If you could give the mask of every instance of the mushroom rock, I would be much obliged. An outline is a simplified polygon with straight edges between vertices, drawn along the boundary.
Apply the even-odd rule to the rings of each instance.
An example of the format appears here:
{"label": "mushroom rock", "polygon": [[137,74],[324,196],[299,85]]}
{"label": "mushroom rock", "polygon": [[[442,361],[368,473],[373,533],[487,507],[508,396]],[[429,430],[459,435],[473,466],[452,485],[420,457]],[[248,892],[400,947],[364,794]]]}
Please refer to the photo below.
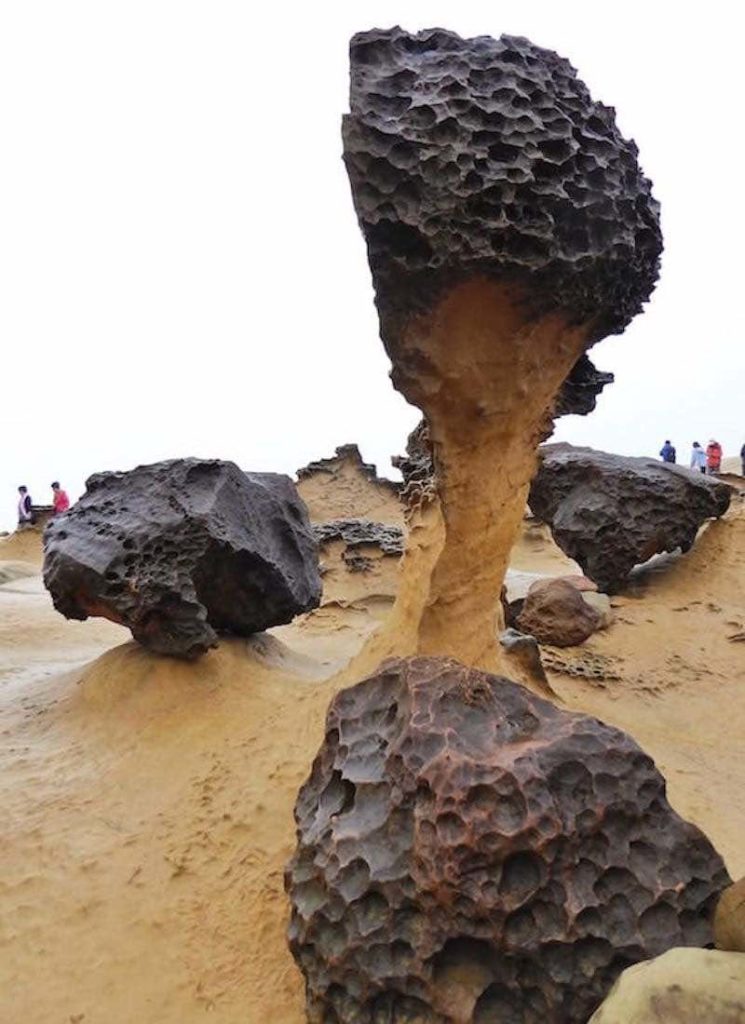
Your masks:
{"label": "mushroom rock", "polygon": [[679,948],[672,949],[650,961],[632,966],[625,970],[603,1004],[592,1017],[589,1024],[745,1024],[745,957],[736,953],[702,949]]}
{"label": "mushroom rock", "polygon": [[138,467],[132,471],[99,473],[88,479],[84,495],[69,511],[53,519],[45,534],[44,581],[57,610],[72,620],[98,615],[127,626],[137,641],[154,652],[193,659],[216,645],[219,631],[245,636],[285,622],[319,604],[321,589],[316,545],[304,507],[290,478],[276,473],[245,473],[232,463],[214,460],[182,459]]}
{"label": "mushroom rock", "polygon": [[647,458],[627,457],[561,443],[541,448],[539,469],[530,488],[529,503],[534,514],[548,524],[555,541],[567,555],[577,561],[585,573],[606,593],[615,593],[624,585],[632,568],[658,553],[691,549],[702,522],[723,515],[729,506],[732,491],[727,484],[688,469]]}
{"label": "mushroom rock", "polygon": [[297,847],[285,877],[291,903],[290,946],[305,976],[308,1024],[405,1024],[481,1024],[504,1020],[516,1024],[584,1024],[625,967],[674,947],[712,942],[711,917],[718,894],[730,881],[721,859],[704,835],[674,812],[666,799],[665,782],[651,760],[627,734],[585,715],[561,709],[516,684],[445,658],[390,659],[371,677],[335,695],[328,712],[325,737],[296,805]]}
{"label": "mushroom rock", "polygon": [[609,333],[621,332],[650,295],[657,277],[661,247],[658,206],[637,163],[637,149],[616,128],[613,110],[593,100],[567,60],[516,37],[463,39],[439,28],[412,35],[396,28],[357,34],[352,40],[350,110],[343,123],[344,156],[359,222],[365,236],[384,345],[392,362],[393,385],[424,412],[433,450],[439,511],[430,512],[426,535],[412,535],[398,602],[389,622],[388,639],[373,638],[371,653],[455,654],[467,663],[488,666],[498,663],[498,598],[511,546],[523,514],[538,441],[547,434],[558,393],[589,346]]}

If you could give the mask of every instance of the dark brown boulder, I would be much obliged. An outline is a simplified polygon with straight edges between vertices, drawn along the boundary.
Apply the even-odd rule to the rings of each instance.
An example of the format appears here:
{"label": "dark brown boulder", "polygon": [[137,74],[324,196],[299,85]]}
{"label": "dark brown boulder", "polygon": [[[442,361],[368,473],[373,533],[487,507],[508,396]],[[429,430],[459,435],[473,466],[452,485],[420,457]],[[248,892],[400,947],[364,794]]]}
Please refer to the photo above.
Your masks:
{"label": "dark brown boulder", "polygon": [[138,467],[132,471],[99,473],[89,478],[85,495],[66,513],[53,519],[45,534],[44,581],[58,611],[75,620],[99,615],[129,627],[135,639],[154,652],[188,658],[198,657],[216,644],[219,631],[245,636],[285,622],[319,604],[321,592],[317,548],[304,507],[289,476],[271,473],[245,473],[232,463],[213,460],[182,459]]}
{"label": "dark brown boulder", "polygon": [[516,620],[516,627],[524,633],[530,634],[540,643],[563,647],[581,644],[600,628],[602,620],[600,615],[584,599],[579,588],[566,579],[557,578],[538,581],[530,587]]}
{"label": "dark brown boulder", "polygon": [[410,315],[432,309],[438,296],[462,279],[480,274],[528,281],[536,309],[570,309],[577,322],[592,321],[594,339],[619,331],[641,310],[656,282],[662,245],[658,205],[637,163],[638,147],[619,133],[612,108],[594,101],[569,61],[518,36],[463,38],[439,27],[413,34],[395,28],[357,33],[350,42],[350,113],[343,122],[344,156],[360,225],[366,237],[384,343],[396,349],[399,330]]}
{"label": "dark brown boulder", "polygon": [[374,676],[336,695],[328,713],[325,739],[296,803],[297,849],[285,876],[291,902],[290,947],[305,977],[309,1024],[487,1024],[584,1024],[624,967],[675,946],[711,943],[711,917],[718,894],[730,881],[721,859],[699,829],[681,819],[667,803],[664,780],[651,760],[628,735],[585,715],[564,711],[515,684],[444,658],[419,658],[385,662]]}
{"label": "dark brown boulder", "polygon": [[530,488],[529,503],[534,514],[549,525],[555,541],[567,555],[577,561],[587,576],[605,593],[615,593],[624,585],[633,567],[658,553],[690,550],[700,527],[707,519],[722,516],[729,506],[732,490],[726,484],[680,466],[667,464],[648,458],[629,457],[556,443],[541,448],[539,468]]}

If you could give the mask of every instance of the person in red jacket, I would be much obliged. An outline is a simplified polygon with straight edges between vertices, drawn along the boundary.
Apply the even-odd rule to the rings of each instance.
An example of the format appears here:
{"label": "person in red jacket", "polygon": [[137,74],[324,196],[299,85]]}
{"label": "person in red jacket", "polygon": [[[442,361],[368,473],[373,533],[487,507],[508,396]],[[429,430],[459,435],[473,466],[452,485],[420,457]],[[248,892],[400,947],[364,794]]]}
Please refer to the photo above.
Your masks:
{"label": "person in red jacket", "polygon": [[711,438],[706,450],[707,475],[718,475],[721,469],[722,455],[722,446],[715,440]]}
{"label": "person in red jacket", "polygon": [[54,514],[57,515],[62,513],[69,509],[70,503],[68,495],[61,487],[59,482],[55,481],[51,485],[53,493],[53,500]]}

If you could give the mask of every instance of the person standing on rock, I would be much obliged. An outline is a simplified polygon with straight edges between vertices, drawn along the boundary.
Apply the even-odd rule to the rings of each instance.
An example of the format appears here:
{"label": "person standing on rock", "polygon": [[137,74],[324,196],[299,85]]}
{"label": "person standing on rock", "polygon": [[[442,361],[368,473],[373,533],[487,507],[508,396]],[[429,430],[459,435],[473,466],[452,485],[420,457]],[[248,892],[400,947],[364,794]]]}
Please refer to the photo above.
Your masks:
{"label": "person standing on rock", "polygon": [[706,454],[698,441],[693,442],[690,461],[690,467],[693,471],[697,470],[704,474],[706,473]]}
{"label": "person standing on rock", "polygon": [[745,478],[745,442],[741,449],[740,453],[741,463],[742,474]]}
{"label": "person standing on rock", "polygon": [[19,498],[18,501],[18,528],[24,528],[33,524],[34,518],[32,500],[27,488],[24,484],[18,487]]}
{"label": "person standing on rock", "polygon": [[68,510],[70,506],[69,498],[65,490],[61,488],[60,483],[56,481],[51,484],[53,495],[53,502],[54,514],[58,515]]}
{"label": "person standing on rock", "polygon": [[721,467],[722,457],[723,454],[721,445],[714,439],[711,438],[706,450],[706,466],[708,475],[719,475]]}
{"label": "person standing on rock", "polygon": [[672,445],[670,440],[666,440],[659,454],[663,461],[663,462],[672,464],[676,463],[676,448]]}

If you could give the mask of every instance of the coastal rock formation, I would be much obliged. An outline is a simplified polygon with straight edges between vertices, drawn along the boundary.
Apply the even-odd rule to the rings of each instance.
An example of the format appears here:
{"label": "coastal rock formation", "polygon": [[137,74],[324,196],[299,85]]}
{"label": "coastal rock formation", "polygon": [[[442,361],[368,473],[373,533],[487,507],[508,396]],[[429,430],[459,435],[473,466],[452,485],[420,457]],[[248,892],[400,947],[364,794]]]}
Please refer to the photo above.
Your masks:
{"label": "coastal rock formation", "polygon": [[745,878],[741,878],[723,892],[717,905],[714,920],[715,943],[718,949],[745,953]]}
{"label": "coastal rock formation", "polygon": [[410,518],[414,512],[420,512],[425,505],[436,498],[437,492],[435,481],[432,447],[426,422],[423,418],[408,436],[405,455],[395,455],[391,457],[392,465],[401,472],[403,480],[401,496],[407,514]]}
{"label": "coastal rock formation", "polygon": [[89,478],[85,495],[65,514],[55,517],[45,533],[44,581],[58,611],[75,620],[99,615],[129,627],[135,639],[154,652],[194,659],[216,645],[218,632],[246,635],[291,621],[293,617],[318,605],[321,593],[316,546],[305,509],[290,478],[275,473],[245,473],[232,463],[213,460],[182,459],[138,467],[132,471],[99,473]]}
{"label": "coastal rock formation", "polygon": [[297,847],[285,878],[292,905],[289,945],[305,977],[309,1024],[372,1024],[415,1020],[435,1024],[478,1024],[496,1020],[525,1024],[584,1024],[625,966],[678,945],[702,945],[712,941],[711,917],[718,894],[729,881],[723,862],[704,835],[677,815],[667,802],[664,781],[653,762],[628,735],[585,715],[562,710],[515,684],[444,658],[389,659],[374,676],[334,696],[327,718],[325,739],[296,803]]}
{"label": "coastal rock formation", "polygon": [[353,549],[368,545],[375,545],[385,554],[399,556],[403,553],[404,545],[403,529],[393,525],[373,522],[365,519],[351,518],[313,525],[313,533],[320,546],[339,538],[344,542],[349,553],[348,561],[352,571],[365,571],[361,566],[354,566]]}
{"label": "coastal rock formation", "polygon": [[498,665],[498,598],[512,542],[522,517],[538,441],[550,431],[551,416],[564,381],[574,381],[564,412],[586,404],[601,386],[600,376],[581,359],[587,348],[608,333],[621,331],[649,297],[657,277],[661,243],[658,206],[637,163],[637,148],[618,133],[612,109],[594,101],[568,62],[520,37],[464,39],[438,28],[411,35],[397,28],[362,33],[352,38],[350,110],[343,123],[344,155],[359,223],[366,240],[383,341],[391,360],[393,385],[424,412],[433,451],[439,510],[430,514],[426,535],[411,536],[400,596],[385,639],[376,638],[375,652],[455,654],[471,665]]}
{"label": "coastal rock formation", "polygon": [[530,488],[529,503],[534,514],[549,525],[555,541],[567,555],[577,561],[585,573],[606,593],[615,593],[624,585],[632,568],[657,553],[691,549],[702,522],[723,515],[730,503],[731,490],[726,484],[679,466],[666,464],[649,458],[626,457],[564,444],[554,444],[541,448],[539,470]]}
{"label": "coastal rock formation", "polygon": [[514,680],[525,680],[537,691],[555,700],[560,699],[552,687],[545,671],[541,657],[540,648],[535,637],[531,635],[522,633],[517,629],[509,627],[500,636],[500,644],[505,651],[507,655],[511,676]]}
{"label": "coastal rock formation", "polygon": [[538,642],[561,647],[581,644],[601,627],[602,617],[584,598],[583,593],[572,583],[565,579],[540,580],[530,587],[516,621],[517,628],[523,632],[534,636]]}
{"label": "coastal rock formation", "polygon": [[745,1024],[745,958],[740,954],[701,949],[675,948],[650,961],[633,966],[625,970],[604,1003],[592,1017],[589,1024]]}
{"label": "coastal rock formation", "polygon": [[614,374],[598,370],[585,353],[575,365],[563,384],[556,401],[553,412],[555,418],[567,415],[587,415],[595,409],[598,396],[605,386],[613,382]]}
{"label": "coastal rock formation", "polygon": [[377,523],[364,519],[344,519],[313,525],[313,533],[319,545],[323,583],[323,603],[336,602],[344,605],[356,602],[385,598],[390,602],[395,595],[398,586],[399,564],[404,547],[404,534],[401,527],[389,524]]}
{"label": "coastal rock formation", "polygon": [[313,461],[296,471],[298,492],[306,505],[311,522],[318,523],[361,517],[373,521],[403,525],[404,514],[399,495],[401,488],[400,483],[378,476],[375,465],[364,462],[357,444],[346,444],[336,448],[334,456]]}

